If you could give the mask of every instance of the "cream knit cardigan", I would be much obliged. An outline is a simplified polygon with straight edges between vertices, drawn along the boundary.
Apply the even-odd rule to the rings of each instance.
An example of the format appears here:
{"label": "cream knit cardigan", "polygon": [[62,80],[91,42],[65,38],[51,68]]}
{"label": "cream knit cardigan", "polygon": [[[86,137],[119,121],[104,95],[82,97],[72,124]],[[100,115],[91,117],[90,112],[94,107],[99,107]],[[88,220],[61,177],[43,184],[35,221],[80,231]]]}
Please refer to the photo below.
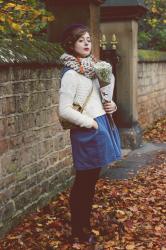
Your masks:
{"label": "cream knit cardigan", "polygon": [[[63,76],[61,80],[61,87],[59,91],[59,116],[81,127],[91,128],[93,123],[93,119],[106,113],[103,107],[102,101],[101,100],[101,96],[100,92],[99,83],[97,79],[92,80],[82,75],[71,69],[66,72]],[[87,97],[91,90],[92,86],[93,84],[93,91],[89,100],[83,112],[84,113],[81,113],[77,111],[72,108],[73,103],[83,105]],[[111,96],[112,96],[114,87],[114,80],[112,77],[109,92],[111,92]]]}

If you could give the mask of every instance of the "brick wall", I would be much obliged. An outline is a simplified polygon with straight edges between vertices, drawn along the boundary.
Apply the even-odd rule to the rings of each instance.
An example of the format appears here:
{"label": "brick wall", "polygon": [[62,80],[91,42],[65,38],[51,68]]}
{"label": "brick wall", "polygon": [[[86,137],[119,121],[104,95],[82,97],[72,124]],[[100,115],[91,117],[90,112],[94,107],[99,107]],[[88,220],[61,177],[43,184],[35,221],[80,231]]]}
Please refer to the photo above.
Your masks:
{"label": "brick wall", "polygon": [[151,63],[143,62],[142,62],[138,64],[138,76],[137,95],[138,113],[139,121],[142,127],[145,128],[145,127],[150,125],[153,121],[166,114],[166,62]]}
{"label": "brick wall", "polygon": [[34,208],[46,204],[49,200],[70,183],[72,178],[71,171],[72,160],[71,157],[71,150],[68,132],[64,132],[59,124],[57,115],[58,95],[59,84],[58,81],[59,71],[54,67],[46,68],[8,67],[0,69],[0,236],[17,222],[21,215]]}

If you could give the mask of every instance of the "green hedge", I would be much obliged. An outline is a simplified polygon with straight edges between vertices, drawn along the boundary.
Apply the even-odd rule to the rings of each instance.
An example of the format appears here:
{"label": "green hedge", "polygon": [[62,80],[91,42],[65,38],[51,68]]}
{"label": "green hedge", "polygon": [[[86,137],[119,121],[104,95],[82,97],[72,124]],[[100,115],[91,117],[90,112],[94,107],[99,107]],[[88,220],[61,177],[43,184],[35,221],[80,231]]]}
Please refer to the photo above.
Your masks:
{"label": "green hedge", "polygon": [[139,51],[138,49],[138,61],[141,62],[166,62],[166,52],[162,51],[148,50],[144,50],[140,49]]}
{"label": "green hedge", "polygon": [[39,41],[41,40],[31,42],[27,40],[22,41],[20,40],[2,39],[4,40],[0,40],[0,65],[15,64],[25,64],[29,63],[44,64],[59,64],[59,58],[60,56],[63,52],[63,50],[59,44],[52,43],[45,41]]}

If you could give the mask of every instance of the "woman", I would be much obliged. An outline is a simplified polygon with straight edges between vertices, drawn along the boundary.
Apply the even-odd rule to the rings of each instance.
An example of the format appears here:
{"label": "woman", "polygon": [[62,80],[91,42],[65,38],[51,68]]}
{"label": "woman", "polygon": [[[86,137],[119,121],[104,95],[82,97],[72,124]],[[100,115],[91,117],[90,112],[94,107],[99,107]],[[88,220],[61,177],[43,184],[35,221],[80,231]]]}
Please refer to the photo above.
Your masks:
{"label": "woman", "polygon": [[[92,232],[90,221],[90,216],[92,208],[92,204],[95,191],[95,186],[98,179],[101,168],[115,160],[120,159],[121,155],[119,135],[116,126],[112,130],[106,113],[110,114],[114,112],[116,108],[115,102],[108,102],[102,103],[101,99],[99,82],[97,78],[93,67],[96,62],[91,53],[92,46],[89,32],[86,26],[79,24],[75,24],[67,28],[62,35],[62,45],[66,52],[60,58],[62,63],[65,67],[61,80],[61,87],[59,92],[60,96],[59,103],[59,115],[60,117],[69,121],[78,127],[70,130],[70,134],[74,167],[76,176],[70,195],[71,223],[72,233],[71,237],[73,242],[77,240],[80,242],[95,242],[94,236]],[[82,114],[73,108],[73,104],[83,105],[92,89],[92,92]]]}

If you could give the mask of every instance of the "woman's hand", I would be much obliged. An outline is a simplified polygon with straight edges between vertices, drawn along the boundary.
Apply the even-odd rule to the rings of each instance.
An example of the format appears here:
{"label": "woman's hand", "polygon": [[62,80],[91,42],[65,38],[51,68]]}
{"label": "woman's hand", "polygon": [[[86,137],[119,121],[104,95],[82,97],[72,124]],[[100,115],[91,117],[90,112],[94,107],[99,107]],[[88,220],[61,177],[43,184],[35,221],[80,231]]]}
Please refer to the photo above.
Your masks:
{"label": "woman's hand", "polygon": [[98,124],[94,119],[93,126],[92,127],[96,129],[98,129]]}
{"label": "woman's hand", "polygon": [[106,112],[106,113],[111,114],[117,110],[117,108],[116,104],[112,101],[110,102],[105,102],[103,103],[104,109]]}

